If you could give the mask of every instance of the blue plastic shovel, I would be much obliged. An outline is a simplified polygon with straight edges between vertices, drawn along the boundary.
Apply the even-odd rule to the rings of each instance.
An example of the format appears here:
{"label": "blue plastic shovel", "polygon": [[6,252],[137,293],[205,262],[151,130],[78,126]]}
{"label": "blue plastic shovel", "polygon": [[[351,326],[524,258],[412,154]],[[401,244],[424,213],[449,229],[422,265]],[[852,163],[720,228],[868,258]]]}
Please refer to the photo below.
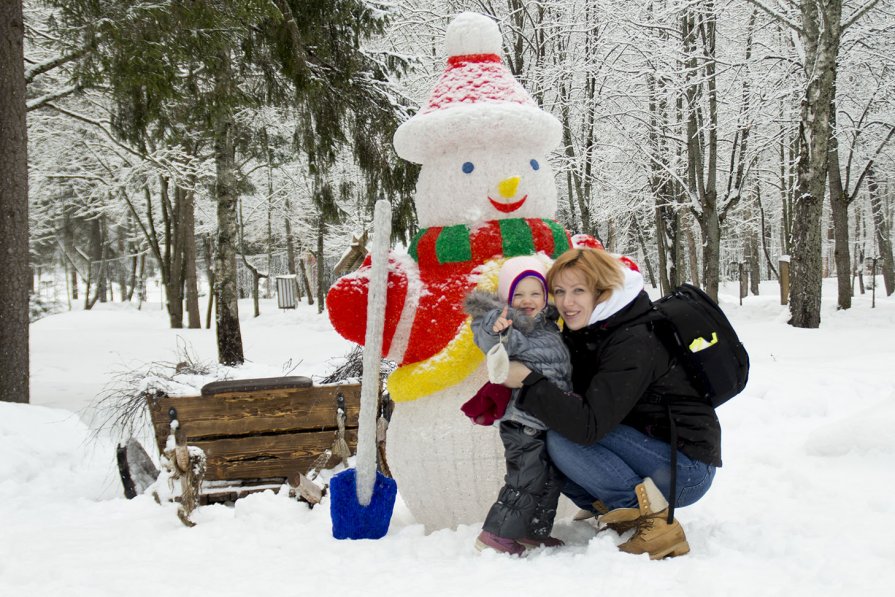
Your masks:
{"label": "blue plastic shovel", "polygon": [[391,210],[389,202],[381,199],[375,205],[371,272],[369,284],[366,327],[356,461],[356,469],[348,469],[332,477],[329,484],[330,510],[333,526],[333,536],[337,539],[379,539],[387,533],[397,494],[397,482],[377,471],[376,426],[377,405],[380,383],[380,357],[382,348],[387,286],[388,254],[391,230]]}

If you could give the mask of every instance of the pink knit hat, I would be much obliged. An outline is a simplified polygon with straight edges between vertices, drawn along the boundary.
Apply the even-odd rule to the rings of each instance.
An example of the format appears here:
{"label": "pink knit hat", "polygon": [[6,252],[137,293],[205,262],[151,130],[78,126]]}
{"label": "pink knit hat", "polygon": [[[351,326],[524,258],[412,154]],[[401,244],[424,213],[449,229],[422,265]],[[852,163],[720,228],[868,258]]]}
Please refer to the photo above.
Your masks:
{"label": "pink knit hat", "polygon": [[533,256],[521,256],[508,259],[500,269],[498,277],[498,296],[508,303],[512,303],[512,297],[519,282],[526,277],[534,277],[541,283],[544,289],[546,300],[547,288],[546,278],[547,266],[540,260]]}

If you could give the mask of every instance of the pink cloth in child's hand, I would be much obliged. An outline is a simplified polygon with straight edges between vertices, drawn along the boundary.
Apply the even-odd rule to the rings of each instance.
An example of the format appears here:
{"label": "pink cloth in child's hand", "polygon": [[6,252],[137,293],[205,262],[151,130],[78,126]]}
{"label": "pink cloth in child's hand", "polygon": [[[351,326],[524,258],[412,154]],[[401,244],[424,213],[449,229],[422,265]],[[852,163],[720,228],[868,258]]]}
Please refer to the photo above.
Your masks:
{"label": "pink cloth in child's hand", "polygon": [[461,406],[461,411],[476,424],[489,426],[502,417],[510,400],[512,390],[504,386],[487,382],[480,389],[473,397]]}

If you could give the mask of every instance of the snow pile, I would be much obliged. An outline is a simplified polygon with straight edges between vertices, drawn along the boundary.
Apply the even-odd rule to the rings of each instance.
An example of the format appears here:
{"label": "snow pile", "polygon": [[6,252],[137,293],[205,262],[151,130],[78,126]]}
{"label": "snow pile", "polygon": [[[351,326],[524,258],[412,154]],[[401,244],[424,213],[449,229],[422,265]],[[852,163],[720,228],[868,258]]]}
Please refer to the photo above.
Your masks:
{"label": "snow pile", "polygon": [[[223,597],[261,594],[300,595],[310,590],[335,595],[410,595],[431,590],[448,595],[562,594],[629,595],[832,596],[891,592],[895,579],[893,476],[895,405],[895,346],[895,297],[877,298],[877,308],[871,311],[869,297],[856,297],[853,310],[835,313],[835,280],[825,280],[824,323],[820,330],[798,330],[788,327],[774,285],[762,285],[762,296],[746,298],[740,308],[732,286],[722,290],[722,304],[750,352],[753,370],[745,393],[721,407],[724,464],[706,498],[677,512],[693,549],[689,556],[658,562],[617,552],[619,537],[561,517],[555,533],[569,544],[563,549],[536,551],[523,560],[474,551],[477,524],[426,534],[399,498],[389,533],[379,541],[338,541],[332,538],[328,499],[313,509],[286,496],[267,493],[250,496],[231,506],[202,506],[192,515],[198,526],[188,530],[177,520],[175,504],[157,504],[149,495],[126,501],[117,476],[114,441],[98,437],[72,412],[82,410],[84,396],[97,394],[119,361],[169,360],[185,330],[167,330],[165,313],[115,309],[54,315],[32,325],[34,405],[0,404],[0,595],[85,597],[154,596],[186,590],[190,595]],[[263,304],[261,318],[242,320],[251,367],[278,369],[286,358],[302,364],[294,373],[314,376],[328,371],[348,347],[309,306],[282,314],[271,300]],[[190,339],[199,358],[215,360],[214,333],[195,330]],[[71,393],[56,391],[65,379],[73,382]],[[60,346],[80,346],[60,359]]]}

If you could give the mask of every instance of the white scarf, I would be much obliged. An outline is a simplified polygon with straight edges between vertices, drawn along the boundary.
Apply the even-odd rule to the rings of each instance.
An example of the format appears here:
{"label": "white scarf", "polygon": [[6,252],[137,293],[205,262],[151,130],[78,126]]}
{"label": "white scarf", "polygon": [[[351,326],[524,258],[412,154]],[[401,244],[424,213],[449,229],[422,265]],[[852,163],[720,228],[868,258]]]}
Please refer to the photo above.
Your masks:
{"label": "white scarf", "polygon": [[588,325],[605,320],[620,311],[634,300],[644,288],[643,275],[623,265],[624,280],[622,289],[613,289],[608,299],[598,304],[595,308],[589,320]]}

